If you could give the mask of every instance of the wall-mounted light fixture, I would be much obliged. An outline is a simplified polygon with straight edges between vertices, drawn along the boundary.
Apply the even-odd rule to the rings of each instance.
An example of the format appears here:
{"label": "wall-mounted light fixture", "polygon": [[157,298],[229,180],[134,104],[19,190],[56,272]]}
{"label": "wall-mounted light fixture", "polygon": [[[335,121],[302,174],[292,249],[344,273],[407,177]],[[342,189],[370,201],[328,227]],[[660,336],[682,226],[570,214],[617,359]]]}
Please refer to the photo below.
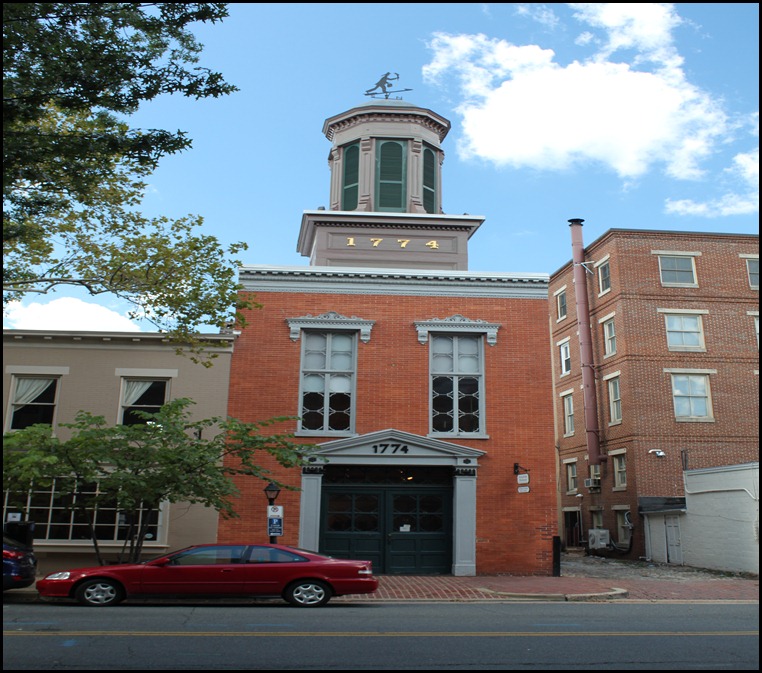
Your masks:
{"label": "wall-mounted light fixture", "polygon": [[530,470],[519,465],[519,463],[514,463],[513,472],[516,475],[520,474],[521,471],[528,473]]}
{"label": "wall-mounted light fixture", "polygon": [[666,454],[663,450],[653,448],[655,449],[651,449],[647,452],[650,454],[655,454],[656,456],[657,457],[662,458],[666,456]]}

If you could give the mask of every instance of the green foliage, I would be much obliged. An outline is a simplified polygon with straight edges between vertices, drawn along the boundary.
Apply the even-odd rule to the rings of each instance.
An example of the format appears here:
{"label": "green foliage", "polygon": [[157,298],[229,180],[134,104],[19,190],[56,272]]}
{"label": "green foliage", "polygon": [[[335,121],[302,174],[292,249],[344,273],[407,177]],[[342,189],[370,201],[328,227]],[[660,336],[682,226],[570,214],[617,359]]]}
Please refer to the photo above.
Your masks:
{"label": "green foliage", "polygon": [[143,217],[137,210],[145,187],[144,179],[156,168],[161,157],[188,149],[191,143],[182,131],[131,129],[125,120],[143,103],[161,95],[178,93],[195,99],[227,95],[237,90],[217,73],[196,65],[202,48],[187,27],[194,22],[217,22],[228,16],[226,3],[4,3],[3,8],[3,118],[4,140],[3,210],[3,305],[30,293],[46,293],[61,285],[76,285],[92,294],[111,293],[133,304],[132,317],[144,318],[179,341],[198,347],[197,330],[201,324],[222,327],[241,317],[236,274],[237,260],[229,258],[247,247],[243,242],[223,248],[215,237],[198,234],[203,219],[191,215],[175,220]]}
{"label": "green foliage", "polygon": [[[273,482],[284,488],[294,489],[278,482],[269,470],[260,465],[263,457],[270,456],[280,466],[293,467],[304,464],[313,446],[291,442],[292,435],[265,432],[270,425],[289,419],[277,418],[258,423],[247,423],[236,419],[215,417],[191,422],[189,407],[194,403],[188,399],[176,399],[166,404],[155,414],[136,412],[146,420],[145,424],[107,426],[103,418],[84,412],[78,414],[74,423],[60,425],[71,430],[71,438],[64,441],[52,436],[50,426],[36,425],[5,436],[3,448],[4,459],[3,488],[10,493],[24,493],[32,483],[45,485],[55,478],[73,477],[80,483],[98,483],[98,494],[89,501],[91,508],[98,501],[116,502],[119,510],[127,514],[128,520],[138,520],[137,512],[141,508],[155,511],[164,501],[199,503],[215,508],[225,517],[236,517],[235,502],[238,492],[232,477],[243,475]],[[129,560],[138,561],[146,530],[134,530],[130,542]]]}

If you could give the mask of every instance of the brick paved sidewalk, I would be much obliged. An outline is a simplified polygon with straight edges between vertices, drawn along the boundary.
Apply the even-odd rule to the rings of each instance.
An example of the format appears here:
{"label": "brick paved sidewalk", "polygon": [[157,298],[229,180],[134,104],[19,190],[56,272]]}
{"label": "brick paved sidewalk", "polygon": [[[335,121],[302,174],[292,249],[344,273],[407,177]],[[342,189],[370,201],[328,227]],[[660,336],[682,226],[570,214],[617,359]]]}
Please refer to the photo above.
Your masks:
{"label": "brick paved sidewalk", "polygon": [[565,601],[622,599],[637,600],[732,600],[759,601],[759,580],[734,577],[671,579],[555,577],[526,577],[498,575],[469,577],[435,576],[379,576],[379,589],[375,594],[340,597],[336,601],[359,600],[381,601],[412,600],[432,601],[551,600]]}

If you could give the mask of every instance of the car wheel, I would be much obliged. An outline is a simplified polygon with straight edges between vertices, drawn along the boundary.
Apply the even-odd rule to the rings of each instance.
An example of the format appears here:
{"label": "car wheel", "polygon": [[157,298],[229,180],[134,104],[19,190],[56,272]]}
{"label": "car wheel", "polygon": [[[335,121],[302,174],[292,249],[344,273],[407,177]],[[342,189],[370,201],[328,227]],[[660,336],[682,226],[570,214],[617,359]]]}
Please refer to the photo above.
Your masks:
{"label": "car wheel", "polygon": [[317,607],[325,605],[331,598],[331,590],[329,586],[322,582],[315,580],[303,580],[294,583],[288,587],[284,595],[285,600],[292,605],[300,607]]}
{"label": "car wheel", "polygon": [[107,579],[93,579],[84,582],[77,587],[75,594],[76,600],[83,605],[97,607],[104,607],[118,604],[123,600],[125,595],[122,587],[117,582]]}

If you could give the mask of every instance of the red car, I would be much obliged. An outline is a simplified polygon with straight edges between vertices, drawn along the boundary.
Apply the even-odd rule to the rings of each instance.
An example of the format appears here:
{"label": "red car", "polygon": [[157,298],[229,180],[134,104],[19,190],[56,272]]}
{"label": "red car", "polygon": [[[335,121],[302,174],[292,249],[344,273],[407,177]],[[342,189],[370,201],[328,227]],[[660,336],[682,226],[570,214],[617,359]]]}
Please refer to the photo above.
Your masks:
{"label": "red car", "polygon": [[166,596],[206,597],[279,596],[294,606],[313,607],[325,605],[332,596],[372,593],[378,588],[378,580],[373,575],[371,561],[336,559],[308,551],[280,545],[209,544],[190,547],[141,564],[128,564],[82,568],[52,573],[37,582],[36,587],[42,597],[55,598],[73,598],[86,606],[111,606],[129,597]]}

